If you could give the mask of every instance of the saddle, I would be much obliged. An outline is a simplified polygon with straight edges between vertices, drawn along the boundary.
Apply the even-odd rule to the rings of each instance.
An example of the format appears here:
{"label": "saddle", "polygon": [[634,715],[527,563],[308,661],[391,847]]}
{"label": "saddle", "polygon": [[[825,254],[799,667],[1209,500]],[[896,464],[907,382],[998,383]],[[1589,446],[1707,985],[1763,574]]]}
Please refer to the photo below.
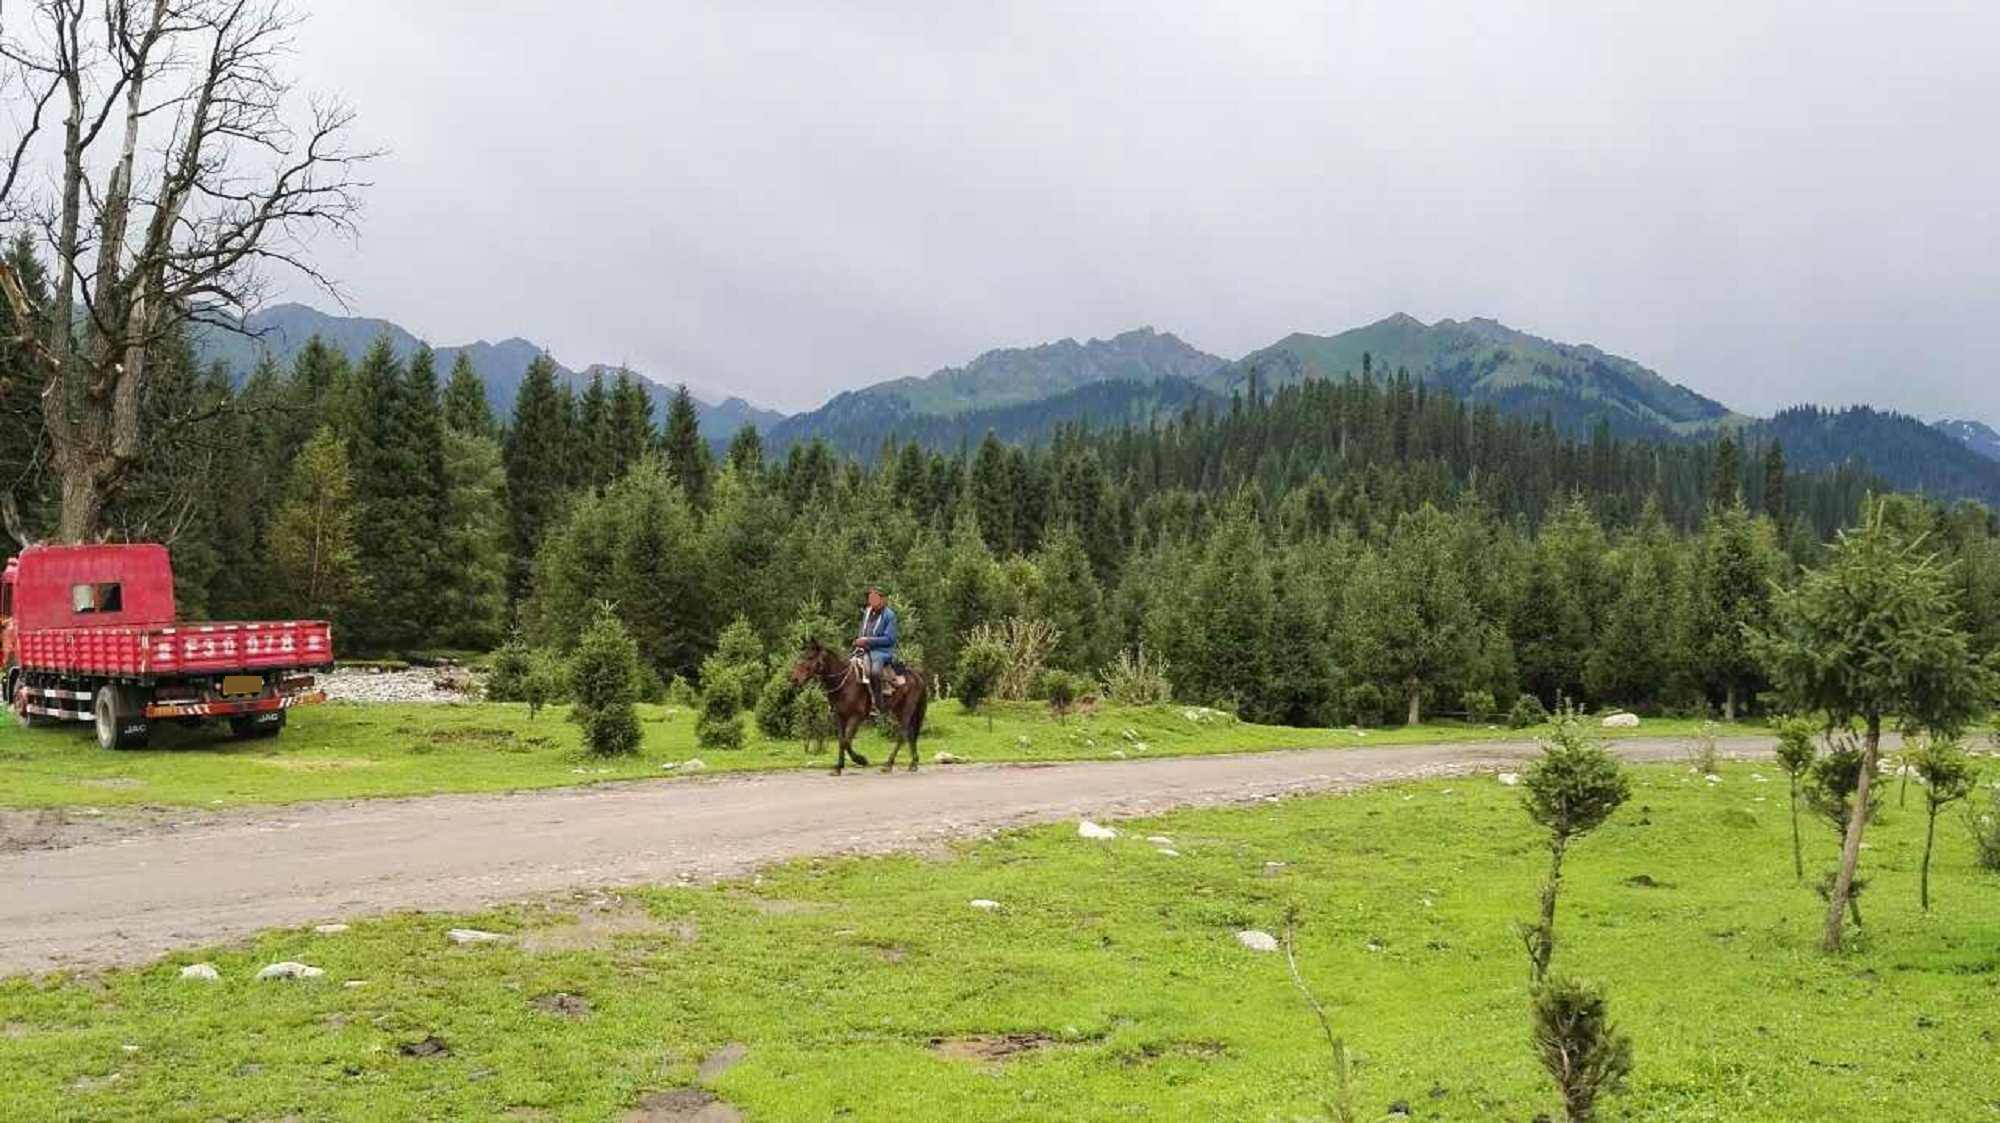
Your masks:
{"label": "saddle", "polygon": [[892,658],[886,663],[878,693],[865,655],[853,654],[849,661],[852,673],[871,688],[871,692],[885,709],[893,694],[906,683],[909,672],[907,666],[898,659]]}

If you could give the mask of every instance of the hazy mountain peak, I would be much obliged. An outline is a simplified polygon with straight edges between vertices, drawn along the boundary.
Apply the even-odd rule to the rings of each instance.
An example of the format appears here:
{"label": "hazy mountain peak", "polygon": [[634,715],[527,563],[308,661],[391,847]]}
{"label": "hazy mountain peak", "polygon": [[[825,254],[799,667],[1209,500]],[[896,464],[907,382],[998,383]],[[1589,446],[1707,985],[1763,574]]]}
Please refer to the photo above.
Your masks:
{"label": "hazy mountain peak", "polygon": [[1944,419],[1933,423],[1935,428],[1988,459],[2000,461],[2000,431],[1981,421],[1970,419]]}

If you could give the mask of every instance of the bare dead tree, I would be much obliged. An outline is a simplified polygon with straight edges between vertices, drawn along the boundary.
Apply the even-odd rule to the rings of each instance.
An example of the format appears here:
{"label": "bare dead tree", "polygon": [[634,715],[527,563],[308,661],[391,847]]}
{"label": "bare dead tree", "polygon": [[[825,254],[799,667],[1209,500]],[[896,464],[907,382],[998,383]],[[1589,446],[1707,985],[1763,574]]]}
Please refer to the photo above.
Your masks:
{"label": "bare dead tree", "polygon": [[20,135],[0,145],[0,223],[30,225],[41,233],[51,260],[51,285],[41,307],[11,266],[0,260],[0,295],[19,326],[14,342],[39,393],[60,504],[59,536],[70,542],[99,537],[105,508],[143,457],[148,362],[165,340],[195,324],[235,331],[266,289],[272,269],[294,270],[331,292],[332,284],[305,256],[312,236],[352,230],[364,184],[356,174],[375,154],[348,146],[353,112],[340,103],[302,98],[283,69],[299,17],[278,0],[35,0],[24,13],[0,0],[0,56]]}

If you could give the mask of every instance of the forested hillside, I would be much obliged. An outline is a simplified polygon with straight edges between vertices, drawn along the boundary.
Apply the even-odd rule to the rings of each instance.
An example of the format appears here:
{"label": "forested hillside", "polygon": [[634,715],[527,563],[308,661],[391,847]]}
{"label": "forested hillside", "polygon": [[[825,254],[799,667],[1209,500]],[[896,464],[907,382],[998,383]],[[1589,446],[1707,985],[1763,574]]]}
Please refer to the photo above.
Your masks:
{"label": "forested hillside", "polygon": [[[211,419],[197,429],[164,425],[143,471],[112,512],[113,534],[172,542],[188,616],[331,615],[349,652],[491,647],[516,630],[535,646],[567,650],[596,602],[615,602],[657,683],[699,679],[724,627],[739,619],[767,648],[782,649],[803,631],[839,631],[866,581],[885,582],[904,615],[909,655],[950,685],[966,642],[980,629],[1052,628],[1048,665],[1094,678],[1141,651],[1184,701],[1236,705],[1251,718],[1307,724],[1384,720],[1437,709],[1488,712],[1524,693],[1659,710],[1752,703],[1763,685],[1741,631],[1877,485],[1863,470],[1794,471],[1783,442],[1623,440],[1604,425],[1586,439],[1431,389],[1409,376],[1300,382],[1226,403],[1194,396],[1176,413],[1110,429],[1065,425],[1036,447],[989,438],[945,452],[906,442],[856,459],[814,440],[769,457],[754,426],[714,454],[684,396],[659,419],[636,386],[595,380],[576,394],[544,357],[528,367],[511,416],[496,419],[469,360],[445,370],[421,347],[405,362],[382,337],[358,361],[310,340],[287,369],[264,362],[242,386],[180,347],[145,407],[162,418],[193,408]],[[1893,516],[1937,531],[1984,651],[2000,645],[2000,524],[1987,508],[1902,501]],[[29,517],[47,527],[52,498],[30,465]]]}

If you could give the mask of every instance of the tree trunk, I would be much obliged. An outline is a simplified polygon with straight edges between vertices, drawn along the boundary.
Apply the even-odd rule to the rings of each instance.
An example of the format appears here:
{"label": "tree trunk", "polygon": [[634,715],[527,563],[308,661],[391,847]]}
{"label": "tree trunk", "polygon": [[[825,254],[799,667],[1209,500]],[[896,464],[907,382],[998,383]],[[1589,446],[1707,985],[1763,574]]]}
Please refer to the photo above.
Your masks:
{"label": "tree trunk", "polygon": [[1928,913],[1930,906],[1928,887],[1929,881],[1928,875],[1933,849],[1935,825],[1938,808],[1936,804],[1928,803],[1928,815],[1925,846],[1920,867],[1920,901],[1922,911]]}
{"label": "tree trunk", "polygon": [[1870,789],[1878,760],[1881,724],[1880,715],[1869,715],[1863,760],[1857,780],[1853,806],[1844,838],[1840,865],[1829,900],[1822,947],[1828,952],[1839,952],[1843,946],[1844,916],[1848,909],[1868,814]]}
{"label": "tree trunk", "polygon": [[1737,708],[1738,688],[1736,683],[1732,681],[1726,687],[1724,714],[1726,723],[1734,723],[1737,718]]}
{"label": "tree trunk", "polygon": [[1408,703],[1407,724],[1412,727],[1420,725],[1422,720],[1421,695],[1421,686],[1416,679],[1412,679],[1407,683],[1408,691]]}
{"label": "tree trunk", "polygon": [[1528,939],[1531,962],[1531,981],[1538,987],[1545,979],[1552,957],[1555,940],[1555,920],[1563,863],[1567,840],[1558,838],[1551,842],[1551,863],[1548,877],[1541,890],[1539,923]]}
{"label": "tree trunk", "polygon": [[1797,776],[1793,775],[1791,779],[1791,821],[1794,850],[1796,879],[1803,884],[1804,877],[1801,839],[1798,809],[1799,783]]}
{"label": "tree trunk", "polygon": [[104,502],[103,495],[96,483],[95,474],[86,468],[78,469],[62,468],[60,472],[62,492],[59,538],[63,543],[78,544],[94,541],[99,535]]}

